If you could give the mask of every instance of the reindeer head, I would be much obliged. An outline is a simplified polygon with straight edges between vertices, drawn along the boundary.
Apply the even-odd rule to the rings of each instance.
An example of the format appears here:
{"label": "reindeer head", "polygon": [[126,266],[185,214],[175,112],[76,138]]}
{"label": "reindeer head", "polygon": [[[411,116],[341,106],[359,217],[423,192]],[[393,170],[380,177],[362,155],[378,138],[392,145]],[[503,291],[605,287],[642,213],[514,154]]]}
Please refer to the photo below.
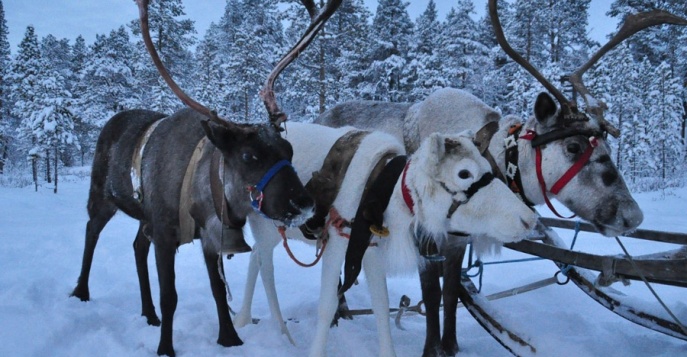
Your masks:
{"label": "reindeer head", "polygon": [[[142,34],[145,45],[156,67],[165,81],[182,102],[209,119],[200,122],[207,136],[212,143],[222,154],[222,159],[227,169],[220,174],[224,179],[225,198],[233,205],[232,210],[245,216],[251,207],[267,217],[279,220],[289,225],[296,225],[301,223],[311,215],[314,204],[306,192],[291,164],[293,150],[289,142],[280,136],[281,124],[286,120],[286,116],[278,107],[273,89],[273,85],[280,72],[304,50],[340,4],[342,0],[330,0],[318,15],[313,0],[302,0],[313,21],[301,39],[277,65],[270,75],[260,93],[268,112],[270,120],[268,125],[239,125],[219,118],[216,113],[197,102],[184,93],[164,67],[150,37],[148,19],[148,0],[136,0],[138,5]],[[248,196],[247,187],[250,192],[251,201],[245,200],[242,196]]]}
{"label": "reindeer head", "polygon": [[606,133],[618,138],[620,131],[604,119],[605,103],[594,98],[584,85],[582,79],[583,74],[590,68],[606,53],[618,44],[640,30],[659,24],[687,24],[686,20],[661,10],[655,10],[628,16],[618,33],[583,65],[569,76],[575,90],[580,93],[585,103],[584,111],[579,110],[575,101],[569,100],[508,44],[498,17],[496,0],[489,0],[489,12],[497,40],[504,51],[538,80],[558,101],[560,110],[549,94],[543,93],[538,96],[534,107],[535,125],[519,139],[528,141],[531,148],[525,155],[529,155],[532,166],[527,170],[520,169],[524,181],[529,181],[533,185],[522,185],[532,187],[538,185],[541,189],[525,194],[534,203],[546,203],[555,211],[547,199],[549,195],[553,196],[582,218],[592,222],[602,234],[612,236],[635,229],[643,220],[642,212],[632,197],[617,169],[610,159],[610,150],[605,141]]}
{"label": "reindeer head", "polygon": [[423,231],[426,235],[434,237],[441,244],[447,233],[459,233],[477,236],[487,236],[502,242],[511,242],[519,240],[535,225],[537,217],[534,212],[512,194],[505,184],[499,180],[494,180],[489,163],[481,155],[477,147],[472,140],[473,135],[469,130],[456,135],[447,136],[437,133],[432,134],[424,140],[417,151],[410,159],[407,182],[416,208],[416,231]]}

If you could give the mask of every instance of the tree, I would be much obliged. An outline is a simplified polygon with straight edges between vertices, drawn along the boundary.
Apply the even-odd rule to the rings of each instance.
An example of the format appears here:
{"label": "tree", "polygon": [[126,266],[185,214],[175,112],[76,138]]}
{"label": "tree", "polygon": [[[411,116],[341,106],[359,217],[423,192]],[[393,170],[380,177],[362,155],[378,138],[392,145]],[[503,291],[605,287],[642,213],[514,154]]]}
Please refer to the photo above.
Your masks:
{"label": "tree", "polygon": [[8,85],[6,76],[10,65],[10,46],[8,40],[9,31],[7,25],[2,1],[0,0],[0,175],[4,173],[4,168],[9,155],[9,139],[11,136],[9,132],[10,125],[9,104],[7,99],[8,95],[7,89]]}
{"label": "tree", "polygon": [[11,72],[8,78],[11,84],[10,86],[11,100],[14,104],[12,108],[12,115],[20,120],[20,126],[19,133],[21,138],[29,142],[30,147],[25,151],[28,151],[32,166],[33,180],[37,191],[38,185],[38,160],[43,151],[35,148],[37,141],[31,130],[31,114],[39,112],[41,108],[35,100],[35,95],[40,92],[39,88],[40,82],[40,71],[43,64],[40,58],[40,51],[37,37],[33,26],[28,26],[26,30],[25,35],[20,43],[18,52],[11,65]]}
{"label": "tree", "polygon": [[473,74],[479,69],[489,66],[488,49],[477,37],[479,33],[477,23],[470,17],[474,12],[474,6],[471,0],[458,0],[457,7],[451,9],[448,14],[439,36],[439,53],[445,64],[443,72],[451,87],[470,89],[482,80],[480,78],[473,78]]}
{"label": "tree", "polygon": [[[193,56],[189,49],[195,42],[195,30],[193,21],[189,19],[179,19],[186,14],[181,0],[151,0],[148,10],[151,37],[159,55],[166,68],[175,80],[183,88],[188,88],[191,81],[192,68],[194,68]],[[163,112],[171,112],[179,108],[182,104],[171,91],[159,75],[145,51],[142,39],[137,44],[138,52],[143,55],[136,59],[140,61],[137,66],[141,70],[134,72],[142,89],[141,94],[142,103],[148,104],[151,109]],[[136,19],[129,24],[134,35],[141,36],[140,21]]]}
{"label": "tree", "polygon": [[423,99],[428,95],[437,89],[449,86],[449,82],[442,72],[442,65],[451,66],[453,61],[440,55],[439,49],[440,47],[436,40],[436,36],[440,31],[441,27],[438,19],[436,7],[434,0],[430,0],[426,9],[417,19],[415,26],[416,30],[411,42],[411,50],[409,54],[410,61],[405,69],[405,72],[409,82],[413,84],[410,89],[409,98],[410,101],[415,101]]}
{"label": "tree", "polygon": [[224,65],[227,71],[226,88],[228,107],[227,118],[246,122],[264,120],[266,113],[262,101],[258,96],[259,90],[276,62],[284,52],[284,36],[276,5],[273,1],[243,0],[242,4],[236,4],[231,15],[225,14],[227,21],[237,21],[238,25],[232,31],[233,39],[223,51],[226,61]]}
{"label": "tree", "polygon": [[413,25],[407,12],[408,3],[404,3],[400,0],[380,0],[373,21],[371,31],[371,42],[365,56],[365,62],[369,65],[364,73],[365,83],[361,83],[361,93],[365,99],[382,100],[396,102],[408,100],[405,94],[410,85],[408,78],[403,76],[404,68],[408,62],[406,55],[409,51],[409,44],[413,31]]}
{"label": "tree", "polygon": [[135,69],[135,56],[131,55],[136,52],[135,48],[130,42],[127,30],[123,26],[110,32],[109,36],[101,35],[96,35],[96,39],[90,49],[88,58],[84,62],[77,87],[78,96],[76,106],[79,114],[85,121],[100,129],[107,120],[120,111],[139,107],[143,104],[144,90],[138,81]]}

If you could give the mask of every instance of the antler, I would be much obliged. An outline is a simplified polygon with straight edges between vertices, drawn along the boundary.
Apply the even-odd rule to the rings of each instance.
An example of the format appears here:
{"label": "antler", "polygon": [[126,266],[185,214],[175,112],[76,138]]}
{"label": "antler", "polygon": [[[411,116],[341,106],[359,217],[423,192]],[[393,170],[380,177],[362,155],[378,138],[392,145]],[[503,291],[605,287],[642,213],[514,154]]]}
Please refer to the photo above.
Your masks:
{"label": "antler", "polygon": [[[603,118],[603,114],[607,107],[605,103],[594,98],[583,84],[582,78],[583,74],[597,62],[605,54],[621,42],[638,32],[649,27],[664,24],[687,25],[687,20],[662,10],[654,10],[628,16],[618,32],[613,38],[596,52],[587,62],[572,73],[569,78],[575,90],[582,95],[586,105],[586,110],[597,119],[602,129],[615,137],[620,135],[619,130]],[[527,61],[508,44],[498,17],[496,0],[489,0],[489,12],[497,40],[502,49],[517,63],[521,65],[541,83],[559,102],[565,116],[579,116],[576,103],[568,99]]]}
{"label": "antler", "polygon": [[164,66],[155,48],[150,36],[148,16],[148,8],[149,0],[135,0],[138,6],[142,37],[145,45],[158,71],[169,87],[182,102],[198,112],[207,116],[212,120],[226,125],[226,122],[218,117],[215,111],[209,109],[196,101],[190,97],[178,86]]}
{"label": "antler", "polygon": [[268,77],[263,88],[260,93],[266,108],[269,114],[272,125],[278,128],[287,120],[287,116],[279,109],[273,89],[275,81],[283,69],[287,67],[312,41],[327,21],[341,4],[342,0],[329,0],[317,16],[315,16],[316,12],[316,8],[313,0],[300,0],[306,8],[311,18],[311,23],[306,31],[301,38],[281,60],[277,64]]}
{"label": "antler", "polygon": [[607,107],[604,102],[596,100],[589,92],[582,80],[583,74],[597,62],[605,54],[626,39],[638,32],[649,27],[664,24],[683,25],[687,25],[687,19],[677,16],[663,10],[653,10],[651,11],[628,15],[620,29],[610,40],[595,53],[591,57],[587,62],[576,70],[570,75],[569,79],[576,91],[581,94],[585,102],[587,110],[598,118],[603,128],[615,137],[619,136],[620,132],[603,118],[603,113]]}

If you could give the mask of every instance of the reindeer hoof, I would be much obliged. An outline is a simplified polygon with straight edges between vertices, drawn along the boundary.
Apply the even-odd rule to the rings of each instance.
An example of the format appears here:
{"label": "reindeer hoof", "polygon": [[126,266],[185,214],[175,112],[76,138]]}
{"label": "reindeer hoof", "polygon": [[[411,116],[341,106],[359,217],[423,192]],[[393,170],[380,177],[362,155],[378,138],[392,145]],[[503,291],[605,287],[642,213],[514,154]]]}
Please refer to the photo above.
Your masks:
{"label": "reindeer hoof", "polygon": [[173,347],[171,346],[163,346],[161,343],[158,348],[157,353],[160,356],[165,355],[171,357],[175,357],[175,353]]}
{"label": "reindeer hoof", "polygon": [[88,288],[82,288],[81,285],[77,285],[77,286],[70,295],[71,296],[79,298],[80,300],[85,302],[90,300],[90,296]]}

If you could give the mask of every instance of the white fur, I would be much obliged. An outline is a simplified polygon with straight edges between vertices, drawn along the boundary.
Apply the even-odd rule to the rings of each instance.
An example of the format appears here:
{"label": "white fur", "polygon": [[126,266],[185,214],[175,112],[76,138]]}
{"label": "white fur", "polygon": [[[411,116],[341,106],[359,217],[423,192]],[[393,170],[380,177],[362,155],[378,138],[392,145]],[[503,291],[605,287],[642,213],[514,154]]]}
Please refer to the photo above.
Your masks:
{"label": "white fur", "polygon": [[[450,220],[445,218],[454,198],[461,201],[465,198],[463,191],[490,169],[488,163],[479,154],[467,132],[449,137],[462,145],[461,156],[444,152],[445,135],[434,134],[424,141],[417,153],[412,158],[407,173],[407,181],[414,203],[415,216],[411,214],[402,197],[400,180],[396,184],[384,217],[391,234],[384,239],[374,238],[379,245],[368,249],[363,258],[363,268],[368,284],[377,324],[380,356],[395,356],[390,333],[386,272],[397,274],[415,272],[420,261],[411,230],[415,224],[421,224],[437,237],[446,237],[446,231],[461,231],[474,234],[487,234],[503,242],[509,242],[522,237],[535,224],[536,216],[509,192],[504,184],[496,180],[475,194],[470,201],[459,207]],[[243,306],[234,322],[239,327],[251,322],[251,303],[258,271],[261,273],[272,315],[279,322],[283,332],[288,333],[279,309],[273,273],[272,251],[278,240],[274,224],[253,214],[249,220],[256,242],[251,258]],[[403,145],[387,134],[375,132],[364,138],[350,165],[339,193],[333,205],[344,219],[350,220],[354,217],[369,173],[379,160],[387,153],[403,153]],[[330,238],[322,258],[322,272],[317,326],[310,356],[325,356],[327,337],[330,324],[338,306],[337,291],[338,279],[345,255],[348,240],[339,236],[334,228],[329,228]],[[329,150],[337,138],[352,128],[334,129],[312,124],[291,123],[286,137],[294,147],[294,164],[303,182],[309,180],[313,171],[319,170]],[[461,170],[469,170],[473,178],[464,180],[457,178]],[[303,238],[298,229],[289,229],[286,236]],[[449,189],[462,192],[453,197],[440,186],[442,181]]]}

